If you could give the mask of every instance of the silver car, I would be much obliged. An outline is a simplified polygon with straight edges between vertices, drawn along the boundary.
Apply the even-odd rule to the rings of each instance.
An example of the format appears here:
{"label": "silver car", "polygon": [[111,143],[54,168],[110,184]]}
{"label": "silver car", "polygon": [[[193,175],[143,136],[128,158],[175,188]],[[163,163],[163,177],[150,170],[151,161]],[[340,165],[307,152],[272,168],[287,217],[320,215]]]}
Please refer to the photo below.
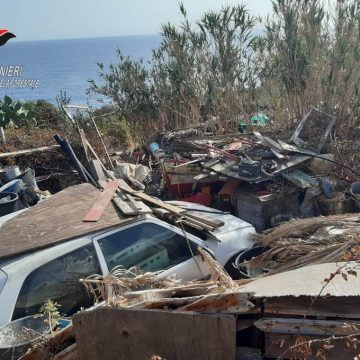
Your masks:
{"label": "silver car", "polygon": [[[162,271],[161,276],[176,276],[185,280],[192,280],[204,278],[210,274],[197,251],[199,246],[207,250],[224,267],[230,267],[233,260],[240,252],[253,246],[250,235],[255,233],[254,227],[242,220],[231,215],[204,206],[182,202],[171,202],[177,205],[222,221],[226,224],[212,232],[210,236],[204,237],[202,233],[197,234],[172,225],[151,215],[142,215],[131,223],[106,231],[98,231],[37,250],[6,258],[0,259],[0,326],[19,318],[37,313],[44,302],[49,298],[61,305],[60,312],[71,315],[82,307],[92,306],[92,302],[79,280],[93,274],[107,274],[115,267],[121,265],[127,268],[134,266],[144,271]],[[12,214],[0,219],[0,240],[2,232],[1,226],[17,215]]]}

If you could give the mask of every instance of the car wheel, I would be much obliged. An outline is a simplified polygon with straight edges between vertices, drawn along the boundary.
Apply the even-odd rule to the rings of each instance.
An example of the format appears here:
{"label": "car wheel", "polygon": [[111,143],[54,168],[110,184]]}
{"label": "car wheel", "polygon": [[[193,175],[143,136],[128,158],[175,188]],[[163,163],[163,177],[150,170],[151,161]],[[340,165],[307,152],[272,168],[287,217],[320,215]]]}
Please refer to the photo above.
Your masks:
{"label": "car wheel", "polygon": [[235,280],[242,278],[241,274],[238,269],[234,266],[235,261],[239,254],[238,252],[237,254],[230,258],[230,260],[225,264],[224,268],[231,278]]}

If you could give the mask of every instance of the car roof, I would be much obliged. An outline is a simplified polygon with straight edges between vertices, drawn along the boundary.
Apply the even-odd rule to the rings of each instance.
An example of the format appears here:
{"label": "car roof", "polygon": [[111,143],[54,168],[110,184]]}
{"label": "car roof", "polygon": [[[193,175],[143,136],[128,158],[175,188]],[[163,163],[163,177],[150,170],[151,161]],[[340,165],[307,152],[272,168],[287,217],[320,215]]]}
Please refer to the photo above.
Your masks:
{"label": "car roof", "polygon": [[138,220],[142,216],[123,216],[112,203],[106,208],[101,218],[96,222],[82,222],[83,218],[93,205],[101,192],[90,184],[81,184],[67,188],[12,218],[3,223],[0,229],[0,259],[42,248],[101,230],[109,229],[118,225],[132,222]]}

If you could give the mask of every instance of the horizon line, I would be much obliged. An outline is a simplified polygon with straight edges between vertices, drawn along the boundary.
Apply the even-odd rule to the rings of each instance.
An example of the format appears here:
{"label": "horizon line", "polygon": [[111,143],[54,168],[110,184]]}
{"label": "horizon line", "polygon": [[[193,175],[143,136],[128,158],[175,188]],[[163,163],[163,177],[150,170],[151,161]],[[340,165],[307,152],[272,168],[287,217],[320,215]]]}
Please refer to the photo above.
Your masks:
{"label": "horizon line", "polygon": [[152,34],[137,34],[117,35],[112,35],[96,36],[92,36],[65,38],[59,38],[39,39],[19,40],[18,41],[19,37],[17,37],[13,39],[12,44],[16,43],[33,42],[48,41],[69,40],[77,40],[96,39],[107,38],[126,37],[130,37],[149,36],[153,36],[155,35],[160,36],[162,35],[158,33],[154,33]]}

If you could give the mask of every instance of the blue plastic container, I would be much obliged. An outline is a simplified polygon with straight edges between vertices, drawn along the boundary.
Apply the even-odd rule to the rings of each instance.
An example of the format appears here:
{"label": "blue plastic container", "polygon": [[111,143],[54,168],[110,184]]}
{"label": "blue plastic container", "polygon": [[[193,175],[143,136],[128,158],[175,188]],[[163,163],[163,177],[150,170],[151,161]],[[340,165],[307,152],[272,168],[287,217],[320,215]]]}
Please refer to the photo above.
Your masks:
{"label": "blue plastic container", "polygon": [[159,144],[155,142],[154,142],[150,144],[149,147],[152,154],[155,155],[160,149]]}
{"label": "blue plastic container", "polygon": [[8,192],[18,194],[20,191],[25,189],[25,186],[22,180],[18,179],[16,179],[7,183],[1,187],[0,188],[0,193],[3,192]]}

